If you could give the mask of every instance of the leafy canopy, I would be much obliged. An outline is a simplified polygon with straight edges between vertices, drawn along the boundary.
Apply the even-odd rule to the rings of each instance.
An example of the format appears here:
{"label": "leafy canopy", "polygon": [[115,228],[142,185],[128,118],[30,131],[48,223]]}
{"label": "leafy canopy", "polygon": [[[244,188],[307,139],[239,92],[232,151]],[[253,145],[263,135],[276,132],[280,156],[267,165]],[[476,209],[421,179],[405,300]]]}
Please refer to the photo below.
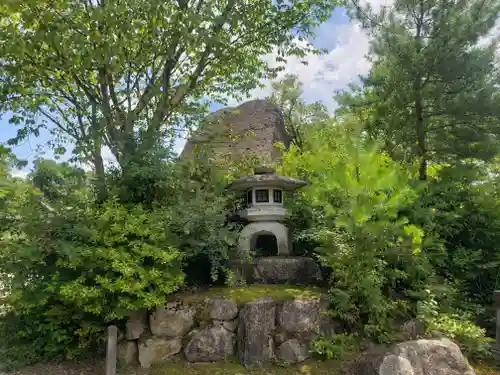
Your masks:
{"label": "leafy canopy", "polygon": [[[379,145],[367,139],[355,121],[346,118],[343,123],[307,127],[306,139],[308,144],[304,152],[294,147],[284,155],[283,174],[309,179],[311,184],[302,191],[300,204],[312,207],[312,218],[305,236],[317,242],[316,252],[321,263],[332,271],[331,285],[332,313],[352,327],[380,341],[390,341],[393,321],[407,316],[417,306],[412,303],[413,298],[428,281],[431,274],[421,248],[424,232],[406,218],[399,215],[399,210],[416,199],[417,193],[410,185],[412,175],[379,150]],[[400,297],[395,299],[393,293],[398,293]],[[400,286],[393,290],[395,284]]]}
{"label": "leafy canopy", "polygon": [[332,0],[254,1],[216,0],[139,1],[69,0],[43,1],[31,0],[26,2],[11,1],[0,4],[0,53],[1,111],[14,113],[9,122],[20,125],[18,136],[11,142],[18,142],[31,134],[38,135],[45,127],[52,135],[50,144],[62,153],[70,143],[75,146],[71,153],[74,157],[92,163],[97,174],[100,194],[103,199],[106,195],[102,148],[107,145],[123,170],[130,164],[140,163],[151,150],[164,144],[175,132],[197,121],[211,101],[224,102],[228,97],[245,95],[264,78],[271,77],[281,68],[273,68],[261,56],[277,50],[281,60],[290,55],[302,57],[308,52],[317,52],[305,40],[313,34],[313,29],[328,18],[335,4]]}

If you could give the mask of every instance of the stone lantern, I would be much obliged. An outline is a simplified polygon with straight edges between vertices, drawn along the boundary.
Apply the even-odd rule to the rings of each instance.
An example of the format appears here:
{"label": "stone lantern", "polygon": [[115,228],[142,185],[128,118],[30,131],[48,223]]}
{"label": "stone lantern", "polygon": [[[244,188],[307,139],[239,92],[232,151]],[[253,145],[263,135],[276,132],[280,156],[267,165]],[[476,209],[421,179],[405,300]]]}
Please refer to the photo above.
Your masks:
{"label": "stone lantern", "polygon": [[246,193],[246,208],[237,214],[242,218],[246,219],[248,223],[241,232],[239,238],[239,249],[244,254],[248,254],[252,251],[265,251],[267,256],[291,256],[291,246],[287,227],[282,223],[286,218],[288,214],[284,206],[285,192],[290,192],[308,184],[307,182],[277,175],[273,169],[261,167],[255,169],[255,175],[242,177],[232,182],[228,187],[229,189]]}

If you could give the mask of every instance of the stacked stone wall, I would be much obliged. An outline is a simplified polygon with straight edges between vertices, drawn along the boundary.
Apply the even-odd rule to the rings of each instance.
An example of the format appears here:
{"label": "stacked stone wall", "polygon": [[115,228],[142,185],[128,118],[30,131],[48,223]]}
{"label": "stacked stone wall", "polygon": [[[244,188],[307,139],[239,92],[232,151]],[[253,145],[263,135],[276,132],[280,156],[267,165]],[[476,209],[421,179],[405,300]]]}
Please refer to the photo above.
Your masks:
{"label": "stacked stone wall", "polygon": [[339,325],[326,315],[327,303],[323,298],[302,298],[280,301],[267,297],[241,305],[231,300],[215,297],[196,304],[170,303],[152,312],[138,311],[131,315],[126,325],[126,331],[119,345],[119,360],[126,365],[139,363],[143,368],[149,368],[152,364],[164,362],[180,356],[189,362],[212,362],[235,358],[247,367],[264,367],[275,362],[294,363],[304,361],[309,355],[309,346],[312,340],[322,334],[334,335]]}

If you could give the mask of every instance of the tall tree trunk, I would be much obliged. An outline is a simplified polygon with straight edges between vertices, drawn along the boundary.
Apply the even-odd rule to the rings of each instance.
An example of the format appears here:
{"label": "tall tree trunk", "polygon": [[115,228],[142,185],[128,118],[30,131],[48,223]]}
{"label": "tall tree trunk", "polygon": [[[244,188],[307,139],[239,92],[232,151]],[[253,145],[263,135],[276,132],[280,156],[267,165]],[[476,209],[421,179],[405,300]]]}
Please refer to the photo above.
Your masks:
{"label": "tall tree trunk", "polygon": [[[419,179],[425,181],[427,178],[427,161],[426,138],[426,132],[423,114],[424,104],[423,106],[422,89],[422,80],[423,78],[421,68],[418,66],[414,83],[414,103],[416,127],[417,154],[419,158]],[[419,4],[420,10],[418,17],[416,20],[416,35],[415,37],[417,46],[416,51],[418,56],[422,51],[422,29],[424,25],[424,4],[423,0],[420,0]]]}
{"label": "tall tree trunk", "polygon": [[92,140],[92,151],[91,155],[94,168],[95,175],[94,184],[97,196],[97,203],[103,203],[107,198],[107,189],[105,171],[104,164],[102,156],[102,138],[98,129],[97,125],[98,123],[96,107],[95,102],[92,106],[92,114],[91,118],[92,124],[92,129],[96,130],[91,134]]}
{"label": "tall tree trunk", "polygon": [[94,182],[97,195],[97,201],[100,203],[104,202],[107,198],[107,190],[104,165],[101,150],[96,147],[93,153],[93,162],[95,174],[95,180]]}
{"label": "tall tree trunk", "polygon": [[416,123],[417,143],[419,159],[419,179],[425,181],[427,178],[427,163],[426,140],[426,133],[423,115],[423,105],[420,90],[418,87],[418,92],[416,92],[415,107]]}

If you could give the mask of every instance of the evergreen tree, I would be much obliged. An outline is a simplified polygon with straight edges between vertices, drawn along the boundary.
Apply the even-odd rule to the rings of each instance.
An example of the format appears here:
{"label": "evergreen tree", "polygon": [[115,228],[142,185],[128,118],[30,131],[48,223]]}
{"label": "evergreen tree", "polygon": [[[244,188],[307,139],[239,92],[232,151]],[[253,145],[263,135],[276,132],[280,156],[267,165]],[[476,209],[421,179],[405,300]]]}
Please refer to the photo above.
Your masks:
{"label": "evergreen tree", "polygon": [[405,160],[418,160],[420,167],[420,179],[425,180],[427,176],[427,166],[429,162],[442,162],[453,163],[471,158],[487,160],[496,154],[500,127],[498,116],[498,106],[494,106],[495,88],[493,77],[495,59],[496,41],[484,43],[484,37],[490,32],[498,17],[500,6],[499,0],[397,0],[393,6],[376,14],[368,7],[363,8],[354,0],[350,5],[351,16],[360,21],[373,37],[370,55],[374,65],[367,77],[363,77],[363,88],[338,95],[338,99],[344,106],[341,110],[357,112],[364,121],[369,134],[384,139],[387,151],[394,157]]}

